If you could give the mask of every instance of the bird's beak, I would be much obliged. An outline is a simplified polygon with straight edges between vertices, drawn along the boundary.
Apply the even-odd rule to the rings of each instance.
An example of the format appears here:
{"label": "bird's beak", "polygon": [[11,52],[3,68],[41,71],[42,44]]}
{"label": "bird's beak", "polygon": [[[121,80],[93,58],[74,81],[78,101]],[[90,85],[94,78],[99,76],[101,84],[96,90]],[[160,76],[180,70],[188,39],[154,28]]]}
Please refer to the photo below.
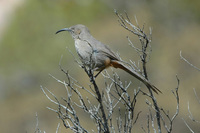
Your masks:
{"label": "bird's beak", "polygon": [[62,29],[57,31],[56,34],[63,31],[70,31],[68,32],[73,31],[69,28],[64,28]]}

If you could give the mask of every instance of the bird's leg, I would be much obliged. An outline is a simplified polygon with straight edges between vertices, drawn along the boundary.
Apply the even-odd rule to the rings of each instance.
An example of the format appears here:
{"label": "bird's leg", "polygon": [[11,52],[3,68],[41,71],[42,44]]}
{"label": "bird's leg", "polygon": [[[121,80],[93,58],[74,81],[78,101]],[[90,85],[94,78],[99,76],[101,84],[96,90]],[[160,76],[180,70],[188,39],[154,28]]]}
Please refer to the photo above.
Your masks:
{"label": "bird's leg", "polygon": [[99,71],[94,77],[95,78],[105,69],[103,69]]}

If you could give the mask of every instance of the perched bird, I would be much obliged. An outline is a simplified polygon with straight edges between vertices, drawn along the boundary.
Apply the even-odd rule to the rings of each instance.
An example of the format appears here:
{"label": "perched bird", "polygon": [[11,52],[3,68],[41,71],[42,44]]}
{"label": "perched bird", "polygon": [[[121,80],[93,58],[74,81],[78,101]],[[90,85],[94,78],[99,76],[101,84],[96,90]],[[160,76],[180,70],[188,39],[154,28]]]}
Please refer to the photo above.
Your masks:
{"label": "perched bird", "polygon": [[72,26],[68,28],[64,28],[56,32],[56,34],[61,32],[64,31],[68,31],[71,35],[75,42],[75,47],[78,54],[83,64],[84,65],[89,67],[96,71],[100,71],[99,72],[95,77],[102,71],[106,68],[110,67],[111,66],[115,68],[119,68],[127,72],[142,82],[148,87],[149,87],[156,93],[160,92],[161,94],[162,92],[160,90],[153,85],[146,79],[142,75],[131,69],[131,68],[124,64],[124,62],[118,58],[114,52],[104,44],[94,38],[90,33],[89,29],[85,26],[81,24],[77,24],[79,25]]}

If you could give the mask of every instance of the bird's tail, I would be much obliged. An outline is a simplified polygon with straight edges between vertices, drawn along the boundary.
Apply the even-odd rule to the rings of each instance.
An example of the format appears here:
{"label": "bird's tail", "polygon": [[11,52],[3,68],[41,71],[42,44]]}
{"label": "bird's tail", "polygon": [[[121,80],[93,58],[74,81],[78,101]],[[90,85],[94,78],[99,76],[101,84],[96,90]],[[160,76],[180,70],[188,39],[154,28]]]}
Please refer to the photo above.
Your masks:
{"label": "bird's tail", "polygon": [[138,73],[130,68],[128,66],[124,65],[124,63],[120,61],[112,61],[111,63],[111,67],[112,66],[115,68],[119,68],[127,72],[131,75],[133,76],[145,84],[146,86],[151,88],[154,92],[158,94],[159,93],[157,92],[162,93],[158,88],[151,84],[148,80]]}

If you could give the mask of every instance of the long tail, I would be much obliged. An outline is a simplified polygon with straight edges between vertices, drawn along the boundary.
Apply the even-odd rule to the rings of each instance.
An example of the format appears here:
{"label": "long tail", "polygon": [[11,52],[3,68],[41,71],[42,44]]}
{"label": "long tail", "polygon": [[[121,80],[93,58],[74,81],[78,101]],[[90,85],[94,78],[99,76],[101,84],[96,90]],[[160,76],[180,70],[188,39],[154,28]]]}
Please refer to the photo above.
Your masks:
{"label": "long tail", "polygon": [[157,92],[162,93],[158,88],[153,85],[146,79],[141,75],[135,71],[130,69],[128,66],[124,65],[124,63],[120,61],[118,61],[114,60],[116,61],[111,61],[111,66],[113,66],[115,68],[119,68],[127,72],[131,75],[133,76],[144,83],[146,86],[151,88],[154,92],[158,94],[159,93]]}

